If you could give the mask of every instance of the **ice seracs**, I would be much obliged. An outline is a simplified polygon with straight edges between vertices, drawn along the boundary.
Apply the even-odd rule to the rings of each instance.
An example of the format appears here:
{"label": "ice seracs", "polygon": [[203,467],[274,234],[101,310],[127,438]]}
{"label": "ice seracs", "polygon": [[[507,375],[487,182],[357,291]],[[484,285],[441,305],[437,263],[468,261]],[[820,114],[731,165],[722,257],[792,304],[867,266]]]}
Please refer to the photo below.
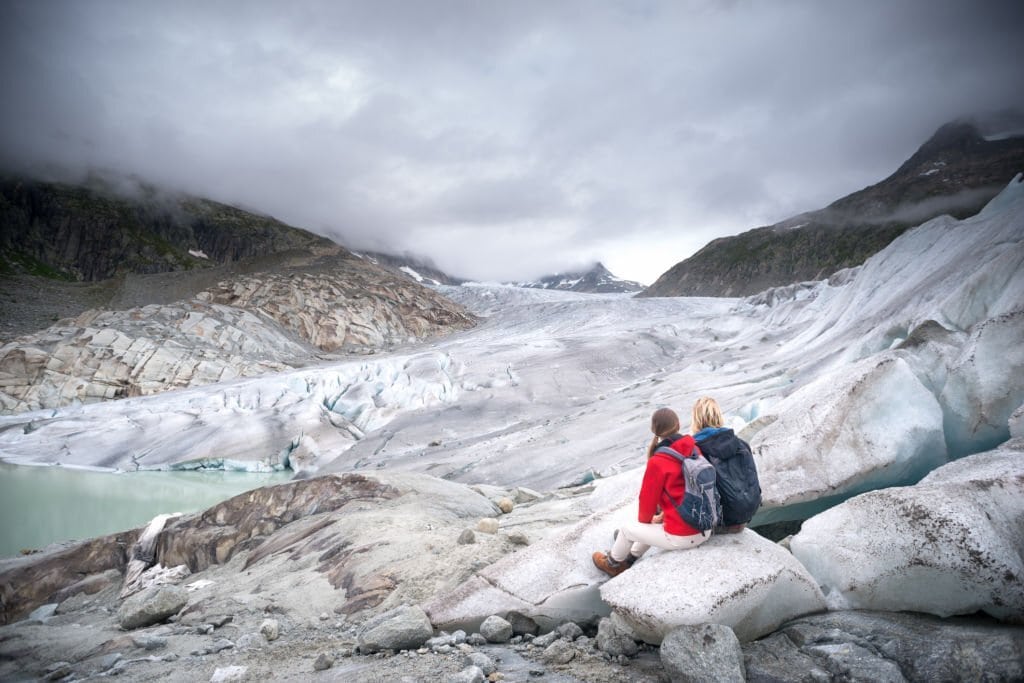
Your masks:
{"label": "ice seracs", "polygon": [[792,552],[822,587],[830,608],[925,612],[945,617],[982,611],[998,619],[1020,623],[1024,618],[1024,444],[1017,440],[997,450],[964,458],[934,471],[915,486],[891,488],[862,494],[806,521],[791,543]]}

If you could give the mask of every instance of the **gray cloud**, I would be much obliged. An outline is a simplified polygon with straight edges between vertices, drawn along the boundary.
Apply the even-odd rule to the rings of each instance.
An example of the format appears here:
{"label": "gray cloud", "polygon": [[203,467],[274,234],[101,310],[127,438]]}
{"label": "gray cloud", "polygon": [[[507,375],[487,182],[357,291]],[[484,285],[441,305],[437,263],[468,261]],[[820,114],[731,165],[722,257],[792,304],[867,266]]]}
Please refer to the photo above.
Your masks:
{"label": "gray cloud", "polygon": [[358,247],[421,252],[446,270],[473,278],[519,278],[602,260],[621,276],[649,281],[714,237],[769,223],[821,206],[892,173],[942,122],[980,111],[1024,106],[1024,10],[1019,2],[919,0],[898,3],[691,1],[470,3],[462,2],[131,3],[91,1],[11,2],[0,4],[0,74],[6,95],[0,101],[0,162],[18,168],[110,169],[257,209]]}

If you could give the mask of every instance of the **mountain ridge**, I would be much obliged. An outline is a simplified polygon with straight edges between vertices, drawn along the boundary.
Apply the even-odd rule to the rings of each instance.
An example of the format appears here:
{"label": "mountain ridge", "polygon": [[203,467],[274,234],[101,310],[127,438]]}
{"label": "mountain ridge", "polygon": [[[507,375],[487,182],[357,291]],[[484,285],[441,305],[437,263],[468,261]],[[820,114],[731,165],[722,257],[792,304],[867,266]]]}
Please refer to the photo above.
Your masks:
{"label": "mountain ridge", "polygon": [[970,121],[954,121],[939,128],[924,144],[893,173],[881,181],[839,199],[819,210],[802,213],[777,223],[711,241],[692,256],[674,265],[638,296],[748,296],[770,288],[802,281],[823,279],[844,268],[857,266],[910,228],[944,213],[963,219],[977,212],[1024,167],[1024,136],[987,140]]}

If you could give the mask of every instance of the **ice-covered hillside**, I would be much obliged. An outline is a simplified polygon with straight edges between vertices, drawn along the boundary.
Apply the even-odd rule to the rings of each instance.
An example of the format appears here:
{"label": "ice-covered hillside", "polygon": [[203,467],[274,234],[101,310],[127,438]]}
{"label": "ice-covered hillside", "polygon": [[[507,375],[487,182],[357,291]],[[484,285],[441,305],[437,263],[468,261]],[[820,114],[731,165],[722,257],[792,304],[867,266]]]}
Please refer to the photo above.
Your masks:
{"label": "ice-covered hillside", "polygon": [[650,299],[480,286],[440,289],[486,319],[479,327],[414,350],[136,399],[28,413],[0,419],[0,457],[8,461],[134,468],[229,461],[232,466],[257,468],[290,463],[305,472],[379,468],[421,471],[459,481],[550,488],[642,466],[650,412],[665,404],[685,415],[699,395],[715,395],[754,446],[765,492],[764,520],[801,516],[815,501],[918,478],[952,457],[984,450],[1008,438],[1007,418],[1024,400],[1024,186],[1019,177],[979,215],[961,222],[941,217],[906,233],[856,271],[823,282],[785,288],[747,299]]}

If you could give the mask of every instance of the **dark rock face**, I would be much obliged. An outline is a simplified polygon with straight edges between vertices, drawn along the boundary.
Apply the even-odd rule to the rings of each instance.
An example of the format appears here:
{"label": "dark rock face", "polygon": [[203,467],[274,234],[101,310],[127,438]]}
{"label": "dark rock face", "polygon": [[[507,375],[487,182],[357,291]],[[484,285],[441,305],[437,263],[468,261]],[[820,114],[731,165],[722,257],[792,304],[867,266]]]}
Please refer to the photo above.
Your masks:
{"label": "dark rock face", "polygon": [[158,195],[154,189],[142,187],[129,199],[99,185],[77,186],[15,178],[0,179],[0,258],[7,270],[81,281],[97,281],[128,273],[155,273],[202,268],[291,249],[306,249],[330,245],[331,241],[272,219],[208,200],[191,197]]}
{"label": "dark rock face", "polygon": [[972,124],[959,122],[945,125],[891,176],[878,183],[836,201],[824,209],[796,216],[780,223],[712,241],[693,256],[673,266],[639,296],[748,296],[770,288],[808,280],[821,280],[842,269],[857,266],[908,229],[944,213],[961,219],[976,213],[1019,172],[1024,171],[1024,137],[987,141]]}
{"label": "dark rock face", "polygon": [[767,638],[743,645],[747,680],[754,682],[838,680],[873,680],[942,681],[964,680],[1015,681],[1024,678],[1024,627],[1000,625],[988,620],[967,618],[945,619],[919,614],[850,611],[830,613],[802,618],[789,623]]}

